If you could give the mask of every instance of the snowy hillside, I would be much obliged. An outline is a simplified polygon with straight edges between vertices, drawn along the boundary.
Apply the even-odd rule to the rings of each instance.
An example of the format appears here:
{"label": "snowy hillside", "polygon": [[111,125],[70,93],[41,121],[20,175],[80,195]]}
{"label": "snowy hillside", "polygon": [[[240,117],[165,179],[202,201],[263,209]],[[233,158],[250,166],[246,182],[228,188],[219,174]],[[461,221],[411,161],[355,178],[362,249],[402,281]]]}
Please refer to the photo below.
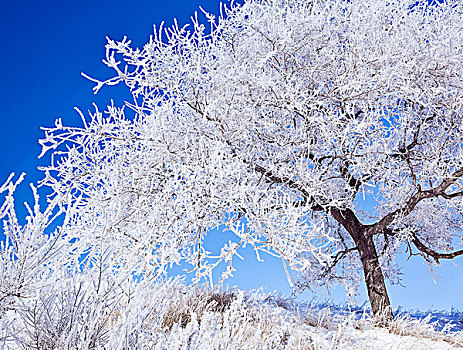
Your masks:
{"label": "snowy hillside", "polygon": [[[424,319],[403,315],[396,319],[388,329],[374,327],[368,314],[353,311],[349,313],[340,309],[296,304],[280,297],[256,292],[248,293],[237,290],[218,293],[199,288],[192,289],[177,281],[170,281],[157,286],[145,294],[130,294],[120,305],[126,305],[121,309],[113,309],[111,313],[99,313],[105,306],[83,302],[86,296],[71,293],[65,296],[43,299],[32,308],[17,309],[6,316],[12,321],[8,328],[2,331],[3,348],[52,349],[72,348],[107,349],[289,349],[455,349],[463,346],[463,332],[452,330],[447,326],[441,327],[435,322],[429,323],[431,315]],[[458,322],[459,313],[454,313],[454,321]]]}

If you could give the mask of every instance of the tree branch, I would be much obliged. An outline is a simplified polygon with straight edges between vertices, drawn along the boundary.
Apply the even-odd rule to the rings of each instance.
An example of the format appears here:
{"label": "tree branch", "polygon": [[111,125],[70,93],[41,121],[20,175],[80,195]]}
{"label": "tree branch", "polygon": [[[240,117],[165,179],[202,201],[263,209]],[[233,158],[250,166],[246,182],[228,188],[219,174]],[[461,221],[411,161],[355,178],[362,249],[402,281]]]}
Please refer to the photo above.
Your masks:
{"label": "tree branch", "polygon": [[354,197],[358,192],[359,190],[361,185],[373,177],[370,175],[364,175],[358,178],[358,179],[353,176],[348,170],[349,164],[345,159],[341,164],[340,168],[340,172],[342,176],[347,182],[348,185],[352,188],[354,192]]}
{"label": "tree branch", "polygon": [[406,216],[410,214],[414,209],[418,203],[425,199],[432,198],[440,196],[447,199],[453,198],[463,194],[460,192],[452,194],[446,194],[445,191],[461,177],[463,176],[463,167],[457,170],[450,176],[444,179],[440,185],[430,190],[423,191],[419,191],[411,197],[407,201],[404,206],[386,215],[385,217],[375,224],[370,227],[369,231],[369,235],[374,235],[381,232],[385,231],[388,225],[392,223],[394,219],[400,215]]}
{"label": "tree branch", "polygon": [[333,207],[329,209],[331,216],[341,225],[347,230],[356,243],[364,231],[364,225],[360,222],[358,218],[352,210],[348,208],[344,209],[341,209]]}
{"label": "tree branch", "polygon": [[317,203],[315,199],[299,184],[293,180],[285,176],[281,177],[274,174],[270,171],[259,165],[254,165],[254,169],[261,174],[274,183],[280,183],[287,184],[289,187],[297,190],[303,195],[305,203],[310,203],[311,207],[311,210],[316,211],[324,211],[325,209],[321,204]]}
{"label": "tree branch", "polygon": [[411,241],[416,247],[416,248],[424,254],[433,258],[436,262],[437,263],[439,263],[439,259],[452,259],[458,256],[463,255],[463,250],[459,250],[449,253],[440,253],[428,247],[421,242],[416,235],[417,234],[413,234]]}
{"label": "tree branch", "polygon": [[[399,149],[398,153],[397,153],[390,155],[394,158],[399,158],[404,159],[409,158],[409,152],[416,146],[422,144],[418,142],[418,141],[420,134],[422,128],[424,124],[433,120],[436,116],[436,114],[435,113],[430,116],[428,116],[422,120],[418,126],[416,128],[413,134],[413,139],[411,143]],[[410,104],[414,106],[416,102],[410,100],[406,100],[404,105]],[[419,108],[419,112],[421,116],[422,111],[423,113],[424,106],[420,105]]]}
{"label": "tree branch", "polygon": [[358,250],[357,246],[349,248],[348,248],[342,251],[337,252],[332,258],[334,259],[333,263],[329,266],[323,274],[322,276],[325,277],[328,275],[337,264],[340,260],[341,260],[348,254],[353,251],[354,251]]}
{"label": "tree branch", "polygon": [[463,197],[463,191],[459,192],[458,192],[450,194],[443,193],[439,195],[446,199],[450,199],[458,197]]}

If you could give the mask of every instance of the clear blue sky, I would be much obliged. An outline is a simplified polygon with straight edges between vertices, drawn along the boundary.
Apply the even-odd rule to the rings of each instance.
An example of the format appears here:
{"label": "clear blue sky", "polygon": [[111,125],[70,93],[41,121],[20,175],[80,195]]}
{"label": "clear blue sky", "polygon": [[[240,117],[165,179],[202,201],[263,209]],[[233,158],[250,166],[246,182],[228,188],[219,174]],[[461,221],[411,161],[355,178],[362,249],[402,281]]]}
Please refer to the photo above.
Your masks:
{"label": "clear blue sky", "polygon": [[[76,0],[46,1],[19,0],[0,2],[0,31],[1,35],[0,74],[0,113],[2,132],[0,139],[0,182],[4,181],[11,172],[28,172],[27,182],[35,182],[41,175],[36,169],[40,162],[36,159],[41,150],[37,141],[42,135],[39,126],[51,126],[56,118],[62,117],[65,124],[78,124],[80,119],[73,109],[74,105],[86,112],[94,101],[103,109],[112,97],[118,105],[129,96],[123,87],[105,87],[96,97],[92,91],[93,84],[80,76],[81,71],[97,78],[106,78],[112,74],[101,62],[104,57],[105,36],[120,40],[125,35],[137,46],[141,46],[148,40],[153,24],[158,24],[163,20],[169,25],[174,17],[183,25],[200,5],[213,13],[218,9],[219,0],[177,0],[168,2],[155,0]],[[425,309],[429,308],[448,309],[453,306],[463,311],[463,258],[456,259],[457,267],[450,262],[443,262],[443,267],[436,270],[440,278],[436,285],[419,258],[412,259],[404,269],[403,287],[389,287],[393,306]],[[238,270],[228,284],[245,289],[267,286],[267,290],[278,290],[284,293],[291,293],[280,261],[270,257],[263,257],[266,263],[257,263],[252,253],[247,251],[248,260],[235,262]],[[27,198],[28,186],[23,186],[18,203]],[[342,293],[337,291],[334,295],[336,302],[342,300]],[[211,236],[214,246],[219,243]],[[328,298],[325,293],[319,299]],[[359,302],[365,300],[364,293]],[[305,298],[312,299],[308,293]]]}

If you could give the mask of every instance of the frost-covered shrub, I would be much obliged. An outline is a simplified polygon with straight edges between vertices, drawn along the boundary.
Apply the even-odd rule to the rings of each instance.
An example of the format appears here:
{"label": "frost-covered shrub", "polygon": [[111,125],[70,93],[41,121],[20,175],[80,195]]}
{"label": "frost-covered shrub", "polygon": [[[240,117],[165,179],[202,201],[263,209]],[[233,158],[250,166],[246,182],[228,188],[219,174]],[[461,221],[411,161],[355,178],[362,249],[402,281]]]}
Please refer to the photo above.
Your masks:
{"label": "frost-covered shrub", "polygon": [[[461,345],[462,334],[445,331],[437,332],[427,320],[417,321],[403,316],[394,322],[388,334],[387,330],[374,327],[374,322],[365,314],[360,319],[358,314],[346,312],[342,315],[327,308],[308,307],[275,295],[258,292],[244,292],[236,289],[222,292],[201,287],[189,287],[176,279],[144,285],[141,289],[139,282],[129,281],[122,284],[124,298],[120,300],[111,299],[112,293],[85,294],[82,282],[77,280],[58,296],[41,297],[24,305],[15,312],[6,313],[10,323],[7,330],[3,330],[2,343],[6,349],[24,348],[29,349],[190,349],[345,349],[384,349],[384,343],[404,349],[415,349],[428,346],[438,346],[443,349],[451,349],[450,344]],[[409,337],[398,337],[398,333]]]}

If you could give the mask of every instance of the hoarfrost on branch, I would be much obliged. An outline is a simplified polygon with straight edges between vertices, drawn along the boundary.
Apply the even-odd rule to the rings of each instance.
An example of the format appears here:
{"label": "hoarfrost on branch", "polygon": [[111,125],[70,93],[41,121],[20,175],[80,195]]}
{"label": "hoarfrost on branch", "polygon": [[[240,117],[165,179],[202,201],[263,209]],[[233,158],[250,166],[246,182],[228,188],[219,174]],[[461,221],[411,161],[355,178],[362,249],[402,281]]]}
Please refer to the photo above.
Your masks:
{"label": "hoarfrost on branch", "polygon": [[[189,25],[158,28],[143,48],[132,48],[127,37],[121,41],[107,40],[105,64],[115,70],[115,76],[103,82],[94,78],[96,94],[104,85],[127,84],[135,99],[121,108],[111,105],[82,118],[82,126],[65,127],[59,119],[54,127],[44,128],[43,155],[51,154],[51,165],[42,168],[45,176],[40,186],[51,187],[50,210],[65,212],[66,219],[54,235],[62,250],[46,240],[55,265],[48,273],[53,274],[63,266],[95,275],[96,280],[124,278],[161,276],[170,265],[186,261],[192,265],[198,279],[211,276],[212,269],[222,261],[230,264],[223,277],[233,273],[232,260],[242,246],[252,245],[258,258],[263,251],[281,257],[289,274],[296,272],[295,287],[303,288],[343,283],[353,295],[363,272],[373,294],[383,275],[395,282],[399,276],[395,256],[405,250],[411,255],[421,255],[431,264],[461,255],[463,199],[463,93],[463,28],[461,0],[428,5],[426,1],[248,1],[241,5],[221,6],[220,16],[206,15],[206,25],[195,16]],[[238,239],[224,246],[217,257],[207,250],[202,241],[216,227],[234,232]],[[34,209],[25,230],[43,233],[48,214]],[[8,218],[5,228],[16,227],[9,195],[1,213]],[[2,251],[4,264],[12,253],[21,261],[17,247]],[[382,274],[368,278],[379,265]],[[126,116],[127,108],[135,112],[133,117]],[[29,269],[32,279],[41,274]],[[45,225],[34,224],[41,217]]]}

